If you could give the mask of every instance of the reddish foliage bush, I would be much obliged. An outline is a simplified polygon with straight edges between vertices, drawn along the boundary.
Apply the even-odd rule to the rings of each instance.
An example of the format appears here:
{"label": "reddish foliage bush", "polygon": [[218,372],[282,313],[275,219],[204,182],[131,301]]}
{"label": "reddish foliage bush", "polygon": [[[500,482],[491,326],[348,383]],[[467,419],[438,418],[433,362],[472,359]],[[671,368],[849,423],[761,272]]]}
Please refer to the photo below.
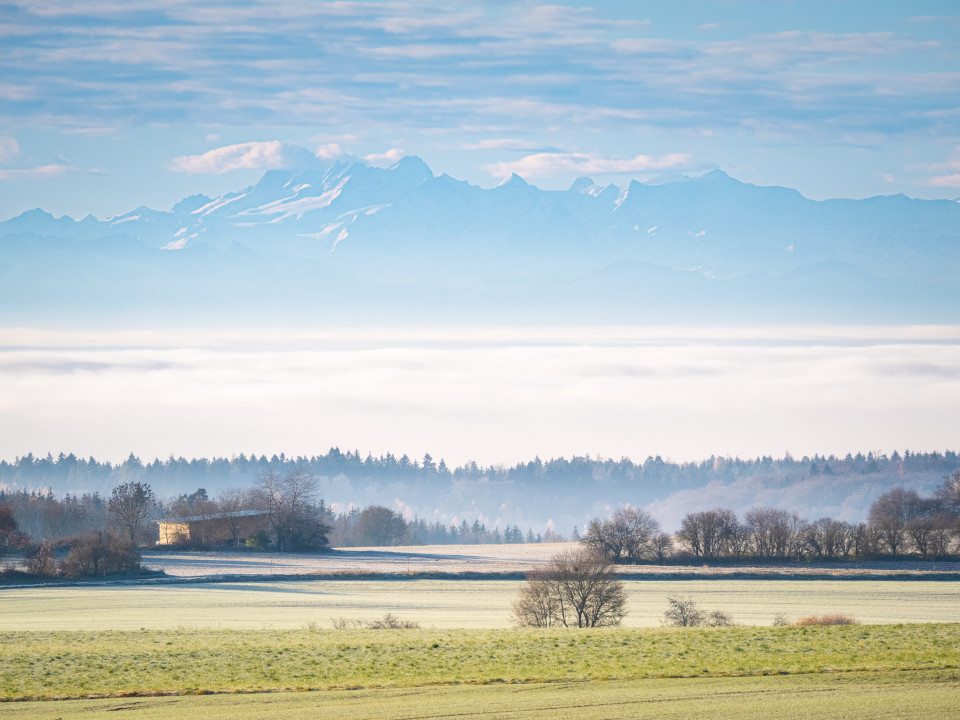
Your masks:
{"label": "reddish foliage bush", "polygon": [[859,624],[859,621],[849,616],[841,614],[832,614],[834,615],[810,616],[799,619],[796,623],[797,626],[820,626],[843,625],[854,625]]}

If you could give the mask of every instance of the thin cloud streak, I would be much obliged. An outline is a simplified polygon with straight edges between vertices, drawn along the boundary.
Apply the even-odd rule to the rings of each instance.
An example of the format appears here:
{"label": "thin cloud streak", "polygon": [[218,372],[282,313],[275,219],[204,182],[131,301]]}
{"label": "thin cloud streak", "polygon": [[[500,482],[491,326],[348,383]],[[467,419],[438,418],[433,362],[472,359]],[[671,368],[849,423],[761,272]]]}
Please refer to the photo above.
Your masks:
{"label": "thin cloud streak", "polygon": [[66,165],[53,164],[30,168],[8,169],[0,169],[0,180],[26,180],[47,179],[57,177],[74,171],[74,168]]}
{"label": "thin cloud streak", "polygon": [[[305,158],[308,162],[314,158],[305,148],[276,141],[250,142],[221,147],[199,155],[177,157],[171,161],[171,169],[188,174],[221,174],[235,170],[261,169],[265,170],[289,167],[302,163]],[[335,150],[342,156],[339,147],[333,148],[326,146],[319,150],[324,158],[329,157],[331,152]]]}
{"label": "thin cloud streak", "polygon": [[575,174],[583,175],[596,174],[646,173],[653,171],[687,169],[693,165],[693,156],[687,153],[672,153],[656,157],[642,154],[632,158],[614,158],[591,155],[584,153],[536,153],[514,161],[496,163],[485,166],[490,175],[498,177],[505,177],[515,173],[522,176],[539,177],[551,177]]}

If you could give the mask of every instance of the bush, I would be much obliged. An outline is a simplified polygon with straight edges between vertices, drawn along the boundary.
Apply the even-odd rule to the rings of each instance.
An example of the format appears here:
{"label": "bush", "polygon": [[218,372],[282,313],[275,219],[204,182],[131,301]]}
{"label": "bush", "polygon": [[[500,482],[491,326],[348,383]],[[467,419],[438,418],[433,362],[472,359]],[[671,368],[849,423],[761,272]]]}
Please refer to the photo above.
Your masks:
{"label": "bush", "polygon": [[832,614],[834,615],[810,616],[799,619],[795,624],[798,626],[821,626],[844,625],[854,625],[859,624],[859,621],[849,616],[841,614]]}
{"label": "bush", "polygon": [[[361,629],[371,629],[375,630],[394,629],[418,629],[422,626],[416,621],[402,620],[388,612],[383,618],[370,621],[360,619],[338,618],[331,619],[331,621],[335,630]],[[307,628],[313,629],[310,623]]]}
{"label": "bush", "polygon": [[262,530],[258,530],[257,532],[248,537],[245,541],[245,547],[261,550],[265,550],[269,545],[270,539],[267,533]]}
{"label": "bush", "polygon": [[726,627],[734,625],[730,616],[725,612],[717,610],[710,613],[707,617],[705,623],[707,626],[716,627]]}
{"label": "bush", "polygon": [[73,539],[69,544],[69,550],[61,565],[61,572],[68,577],[82,577],[101,576],[132,572],[140,569],[140,555],[138,549],[129,539],[102,532],[95,532]]}
{"label": "bush", "polygon": [[734,625],[730,615],[720,610],[716,610],[708,613],[700,608],[691,597],[668,597],[668,609],[664,612],[663,625],[683,627],[697,627],[701,626],[716,627],[726,627]]}
{"label": "bush", "polygon": [[666,625],[684,627],[691,627],[703,625],[707,616],[699,607],[693,599],[689,597],[684,598],[680,597],[667,597],[668,607],[664,614],[663,623]]}
{"label": "bush", "polygon": [[52,545],[49,541],[45,540],[29,554],[27,561],[27,572],[37,577],[52,577],[58,574],[58,569]]}

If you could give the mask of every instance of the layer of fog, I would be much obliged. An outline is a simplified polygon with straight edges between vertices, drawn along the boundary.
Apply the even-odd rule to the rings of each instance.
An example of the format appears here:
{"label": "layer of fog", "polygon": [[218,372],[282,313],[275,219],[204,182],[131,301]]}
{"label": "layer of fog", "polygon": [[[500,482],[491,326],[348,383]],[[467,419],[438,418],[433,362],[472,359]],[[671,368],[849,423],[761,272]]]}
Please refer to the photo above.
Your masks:
{"label": "layer of fog", "polygon": [[807,328],[791,330],[489,329],[350,331],[60,332],[11,329],[0,331],[0,457],[63,451],[121,460],[131,451],[146,460],[171,454],[192,457],[230,456],[241,452],[314,454],[332,447],[421,456],[426,451],[452,465],[470,459],[487,464],[583,453],[640,460],[649,455],[695,461],[713,455],[770,455],[942,449],[956,445],[960,399],[960,328]]}

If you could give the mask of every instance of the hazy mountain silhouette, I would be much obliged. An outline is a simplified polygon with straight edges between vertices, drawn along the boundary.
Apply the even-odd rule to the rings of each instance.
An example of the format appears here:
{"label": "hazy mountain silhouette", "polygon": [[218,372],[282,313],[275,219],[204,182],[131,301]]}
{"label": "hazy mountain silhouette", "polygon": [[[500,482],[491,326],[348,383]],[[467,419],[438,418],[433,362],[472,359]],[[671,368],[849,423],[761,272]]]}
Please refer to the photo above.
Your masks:
{"label": "hazy mountain silhouette", "polygon": [[409,156],[388,169],[335,161],[309,169],[268,171],[256,185],[216,198],[192,195],[165,212],[142,207],[107,220],[56,218],[38,209],[0,223],[0,320],[10,323],[48,318],[151,319],[276,317],[333,322],[369,320],[611,322],[729,321],[956,322],[960,317],[960,203],[913,199],[901,195],[857,200],[811,201],[792,189],[746,185],[719,171],[660,183],[599,187],[588,178],[577,179],[567,191],[543,191],[515,176],[488,190],[432,172],[421,159]]}

